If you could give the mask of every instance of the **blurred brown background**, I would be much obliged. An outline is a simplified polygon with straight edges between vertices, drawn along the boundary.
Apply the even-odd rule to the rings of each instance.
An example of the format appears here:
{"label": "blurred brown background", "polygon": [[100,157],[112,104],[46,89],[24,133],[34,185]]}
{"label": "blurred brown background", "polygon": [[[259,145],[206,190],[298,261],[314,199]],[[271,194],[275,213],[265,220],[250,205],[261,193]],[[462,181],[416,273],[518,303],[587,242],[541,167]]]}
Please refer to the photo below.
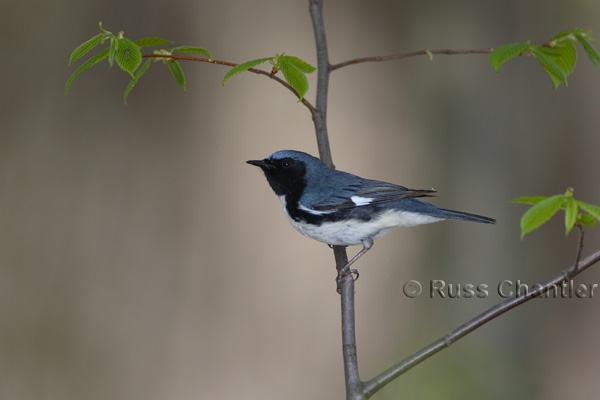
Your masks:
{"label": "blurred brown background", "polygon": [[[339,326],[339,296],[335,293],[333,258],[328,247],[300,236],[289,225],[261,172],[243,163],[283,148],[317,153],[309,112],[286,90],[266,78],[244,73],[221,86],[226,67],[184,63],[189,90],[182,92],[163,65],[154,64],[123,106],[122,97],[129,80],[125,73],[99,64],[75,80],[66,99],[63,86],[75,67],[67,68],[69,54],[78,44],[98,33],[97,21],[113,32],[124,30],[127,37],[157,36],[210,49],[216,59],[238,62],[285,52],[317,65],[307,1],[33,1],[7,1],[0,14],[3,43],[0,151],[0,399],[37,399],[339,399],[344,397]],[[503,279],[537,284],[573,262],[577,234],[565,238],[562,217],[519,241],[519,217],[527,207],[506,203],[517,196],[559,194],[572,185],[579,199],[600,204],[598,177],[600,77],[578,46],[579,62],[567,88],[554,89],[534,58],[517,58],[495,74],[485,55],[423,57],[345,68],[331,75],[329,129],[336,167],[368,177],[440,192],[435,205],[497,217],[497,226],[448,222],[394,232],[381,239],[358,264],[357,301],[358,347],[362,378],[369,378],[501,300],[494,288]],[[597,377],[599,292],[594,299],[536,300],[496,320],[419,366],[378,394],[377,398],[526,399],[589,398],[600,390]],[[425,49],[479,49],[525,40],[542,43],[561,31],[576,27],[592,29],[600,37],[600,1],[385,1],[326,1],[325,16],[331,61]],[[407,299],[401,289],[408,279],[489,285],[487,299]],[[583,284],[600,283],[598,267],[576,279]],[[597,227],[588,231],[586,253],[599,246]],[[308,99],[313,102],[316,77],[313,73]]]}

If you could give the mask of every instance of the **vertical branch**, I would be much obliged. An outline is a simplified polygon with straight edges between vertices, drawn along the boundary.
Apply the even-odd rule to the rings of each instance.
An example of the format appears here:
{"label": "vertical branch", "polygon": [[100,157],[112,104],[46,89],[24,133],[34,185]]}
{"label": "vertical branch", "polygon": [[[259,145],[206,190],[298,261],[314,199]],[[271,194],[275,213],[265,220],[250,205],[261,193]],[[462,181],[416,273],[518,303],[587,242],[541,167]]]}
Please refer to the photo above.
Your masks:
{"label": "vertical branch", "polygon": [[[322,9],[323,0],[309,0],[311,17],[316,41],[317,55],[318,77],[316,99],[316,109],[313,115],[313,119],[320,158],[329,168],[335,168],[332,159],[326,123],[328,94],[329,75],[331,71],[331,65],[329,61]],[[341,277],[340,287],[341,294],[342,343],[347,399],[362,399],[359,388],[361,384],[358,372],[357,355],[355,335],[354,300],[354,282],[352,273]],[[348,262],[345,247],[335,246],[333,248],[338,273]]]}
{"label": "vertical branch", "polygon": [[[352,399],[359,400],[364,398],[361,390],[363,385],[359,377],[356,342],[355,325],[354,277],[352,273],[342,276],[340,284],[341,294],[341,312],[342,334],[342,345],[347,399]],[[338,272],[348,263],[347,254],[345,248],[340,246],[334,246],[334,253]]]}
{"label": "vertical branch", "polygon": [[328,137],[326,117],[327,110],[329,75],[331,71],[331,67],[328,56],[327,42],[325,32],[322,9],[323,4],[323,0],[310,0],[310,14],[312,19],[317,51],[317,72],[318,70],[316,101],[316,110],[313,117],[319,154],[322,161],[330,168],[334,168]]}

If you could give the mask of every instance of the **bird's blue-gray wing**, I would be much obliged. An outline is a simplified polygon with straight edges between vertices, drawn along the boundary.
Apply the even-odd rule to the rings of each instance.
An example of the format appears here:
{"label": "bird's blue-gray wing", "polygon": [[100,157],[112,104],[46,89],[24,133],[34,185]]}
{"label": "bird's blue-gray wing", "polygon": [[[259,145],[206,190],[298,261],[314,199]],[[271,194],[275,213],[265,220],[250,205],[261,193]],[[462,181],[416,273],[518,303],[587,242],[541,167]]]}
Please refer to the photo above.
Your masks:
{"label": "bird's blue-gray wing", "polygon": [[335,177],[336,186],[326,185],[325,181],[332,182],[331,180],[324,180],[310,191],[314,195],[310,199],[310,208],[317,211],[338,210],[348,209],[365,206],[383,204],[398,201],[404,199],[422,197],[430,197],[434,195],[435,190],[414,190],[401,186],[380,181],[364,179],[350,174],[342,173]]}
{"label": "bird's blue-gray wing", "polygon": [[300,199],[300,204],[308,208],[315,210],[334,210],[341,205],[345,203],[360,190],[362,178],[345,172],[334,170],[320,171],[320,173],[307,181],[307,186]]}

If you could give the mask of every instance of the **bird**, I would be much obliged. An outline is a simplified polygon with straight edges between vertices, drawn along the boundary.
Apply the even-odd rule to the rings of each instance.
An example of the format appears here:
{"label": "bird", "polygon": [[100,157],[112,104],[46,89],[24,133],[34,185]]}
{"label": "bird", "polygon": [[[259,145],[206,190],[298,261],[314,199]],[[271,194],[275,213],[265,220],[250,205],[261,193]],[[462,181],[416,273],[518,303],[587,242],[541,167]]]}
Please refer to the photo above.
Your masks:
{"label": "bird", "polygon": [[448,220],[470,221],[489,224],[497,223],[495,219],[479,215],[440,208],[417,198],[434,197],[435,190],[414,190],[398,185],[377,180],[367,179],[345,172],[329,168],[319,159],[304,152],[292,150],[280,150],[261,160],[248,160],[248,164],[259,167],[263,171],[270,186],[279,198],[285,215],[293,227],[303,235],[331,246],[342,246],[363,245],[363,249],[338,271],[338,278],[349,273],[358,274],[357,270],[350,270],[351,266],[372,247],[375,241],[395,228],[408,227]]}

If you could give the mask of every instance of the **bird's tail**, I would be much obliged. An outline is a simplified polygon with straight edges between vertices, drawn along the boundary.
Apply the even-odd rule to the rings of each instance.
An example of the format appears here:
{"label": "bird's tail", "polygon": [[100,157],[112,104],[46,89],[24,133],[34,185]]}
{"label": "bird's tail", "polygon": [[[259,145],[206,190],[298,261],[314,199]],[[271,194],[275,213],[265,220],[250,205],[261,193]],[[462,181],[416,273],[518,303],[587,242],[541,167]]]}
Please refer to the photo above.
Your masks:
{"label": "bird's tail", "polygon": [[456,211],[445,209],[440,209],[444,218],[449,219],[467,221],[478,222],[482,223],[495,224],[496,220],[495,219],[479,215],[463,212]]}

